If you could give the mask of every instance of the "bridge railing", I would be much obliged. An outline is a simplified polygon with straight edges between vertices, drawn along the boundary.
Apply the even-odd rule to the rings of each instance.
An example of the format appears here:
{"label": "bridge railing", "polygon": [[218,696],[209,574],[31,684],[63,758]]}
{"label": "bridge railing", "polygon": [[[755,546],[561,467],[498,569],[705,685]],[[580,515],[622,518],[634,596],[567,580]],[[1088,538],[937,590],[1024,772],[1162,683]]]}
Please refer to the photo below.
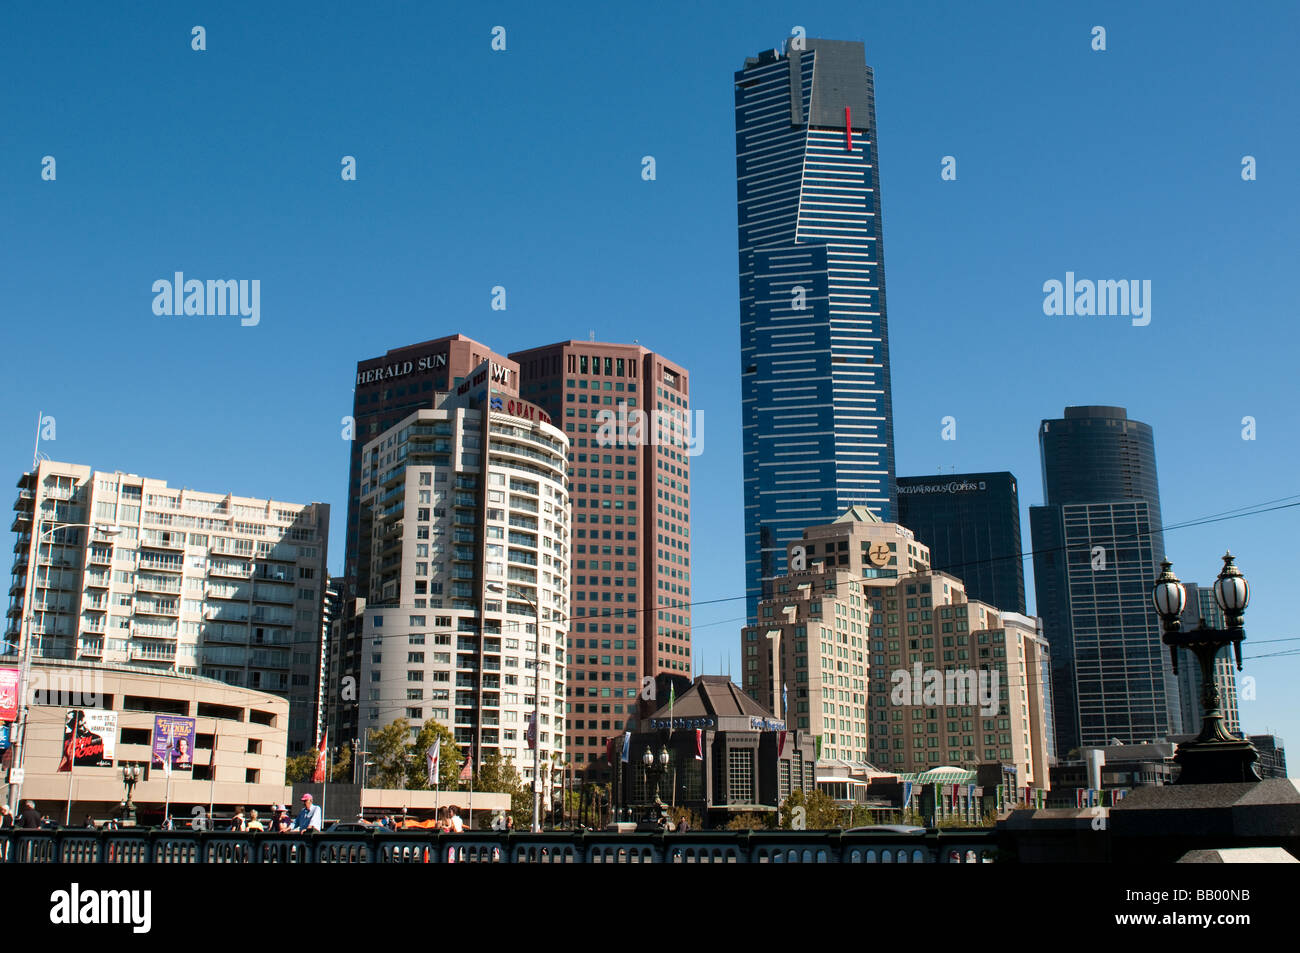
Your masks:
{"label": "bridge railing", "polygon": [[0,862],[10,863],[213,864],[283,863],[526,863],[705,864],[766,863],[971,863],[996,861],[1000,834],[991,830],[932,830],[925,833],[809,831],[695,831],[681,834],[589,832],[467,832],[455,834],[392,831],[292,834],[124,829],[115,831],[10,829],[0,832]]}

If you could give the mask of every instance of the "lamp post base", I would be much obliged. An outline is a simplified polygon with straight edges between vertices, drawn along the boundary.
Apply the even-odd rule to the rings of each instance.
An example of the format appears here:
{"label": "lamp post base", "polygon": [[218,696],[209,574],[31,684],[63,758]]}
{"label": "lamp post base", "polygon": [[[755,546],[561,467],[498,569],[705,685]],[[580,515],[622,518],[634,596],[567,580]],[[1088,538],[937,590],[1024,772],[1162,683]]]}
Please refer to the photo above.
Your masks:
{"label": "lamp post base", "polygon": [[1178,748],[1173,760],[1182,768],[1176,784],[1207,784],[1257,782],[1261,780],[1257,770],[1258,754],[1251,742],[1239,739],[1229,740],[1198,741],[1184,742]]}

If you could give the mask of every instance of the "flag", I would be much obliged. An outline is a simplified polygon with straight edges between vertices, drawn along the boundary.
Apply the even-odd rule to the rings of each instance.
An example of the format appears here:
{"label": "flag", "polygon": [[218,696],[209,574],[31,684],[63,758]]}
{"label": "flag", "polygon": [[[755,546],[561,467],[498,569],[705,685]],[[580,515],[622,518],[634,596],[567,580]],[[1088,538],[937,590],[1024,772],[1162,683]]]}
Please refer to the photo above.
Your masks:
{"label": "flag", "polygon": [[905,811],[909,807],[912,795],[913,782],[907,781],[903,783],[903,792],[902,805]]}
{"label": "flag", "polygon": [[616,737],[611,736],[606,742],[606,746],[607,762],[611,765],[613,765],[615,760],[615,749]]}
{"label": "flag", "polygon": [[428,782],[430,786],[438,786],[440,778],[440,738],[436,737],[433,743],[426,752],[426,757],[428,769]]}
{"label": "flag", "polygon": [[328,732],[326,731],[322,736],[319,743],[315,768],[312,778],[312,783],[322,783],[326,780],[327,764],[327,752],[328,748],[327,744]]}
{"label": "flag", "polygon": [[459,775],[460,780],[472,780],[472,748],[466,752],[466,759]]}
{"label": "flag", "polygon": [[537,739],[537,712],[535,709],[530,718],[528,728],[526,733],[527,747],[531,750],[536,747]]}
{"label": "flag", "polygon": [[627,730],[624,734],[621,756],[620,760],[624,763],[628,763],[630,758],[630,748],[631,732]]}
{"label": "flag", "polygon": [[968,798],[967,802],[968,810],[973,810],[976,802],[976,784],[968,784],[967,789],[967,794]]}
{"label": "flag", "polygon": [[788,714],[788,700],[787,687],[785,683],[782,684],[782,697],[781,716],[783,720]]}
{"label": "flag", "polygon": [[702,729],[697,728],[695,731],[695,760],[703,760],[702,751]]}
{"label": "flag", "polygon": [[1076,806],[1080,809],[1084,807],[1084,789],[1076,789]]}
{"label": "flag", "polygon": [[958,807],[959,785],[955,783],[951,785],[951,804],[954,809]]}
{"label": "flag", "polygon": [[669,739],[672,735],[673,723],[673,712],[675,701],[675,683],[670,682],[669,715]]}
{"label": "flag", "polygon": [[816,759],[819,760],[821,759],[822,750],[823,736],[819,734],[816,738]]}
{"label": "flag", "polygon": [[778,759],[782,755],[787,734],[785,730],[778,731]]}

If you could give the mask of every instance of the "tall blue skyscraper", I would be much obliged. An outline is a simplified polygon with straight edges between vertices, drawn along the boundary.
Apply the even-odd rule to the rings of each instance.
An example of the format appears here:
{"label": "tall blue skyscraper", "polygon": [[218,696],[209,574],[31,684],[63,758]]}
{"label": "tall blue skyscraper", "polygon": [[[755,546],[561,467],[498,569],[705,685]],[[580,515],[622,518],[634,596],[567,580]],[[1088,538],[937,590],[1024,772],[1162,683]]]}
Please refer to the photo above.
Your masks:
{"label": "tall blue skyscraper", "polygon": [[1043,420],[1039,432],[1046,504],[1030,508],[1037,609],[1051,650],[1057,751],[1063,757],[1074,748],[1109,744],[1113,737],[1126,744],[1157,741],[1182,729],[1180,694],[1150,595],[1164,550],[1153,432],[1149,425],[1128,418],[1124,408],[1104,406],[1066,407],[1063,419]]}
{"label": "tall blue skyscraper", "polygon": [[772,50],[749,59],[735,76],[742,402],[747,608],[751,621],[773,577],[785,571],[785,544],[799,537],[804,527],[830,521],[853,505],[865,505],[884,521],[895,518],[893,432],[873,77],[861,42],[791,39],[783,52]]}

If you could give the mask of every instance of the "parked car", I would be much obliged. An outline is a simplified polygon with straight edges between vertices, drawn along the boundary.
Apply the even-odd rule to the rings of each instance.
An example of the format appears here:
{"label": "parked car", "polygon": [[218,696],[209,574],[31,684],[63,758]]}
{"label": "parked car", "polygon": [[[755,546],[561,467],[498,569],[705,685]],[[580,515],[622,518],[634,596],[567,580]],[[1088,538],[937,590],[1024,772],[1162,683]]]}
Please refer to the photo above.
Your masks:
{"label": "parked car", "polygon": [[376,825],[363,821],[353,821],[351,822],[337,822],[326,827],[324,832],[329,833],[369,832],[375,829]]}

